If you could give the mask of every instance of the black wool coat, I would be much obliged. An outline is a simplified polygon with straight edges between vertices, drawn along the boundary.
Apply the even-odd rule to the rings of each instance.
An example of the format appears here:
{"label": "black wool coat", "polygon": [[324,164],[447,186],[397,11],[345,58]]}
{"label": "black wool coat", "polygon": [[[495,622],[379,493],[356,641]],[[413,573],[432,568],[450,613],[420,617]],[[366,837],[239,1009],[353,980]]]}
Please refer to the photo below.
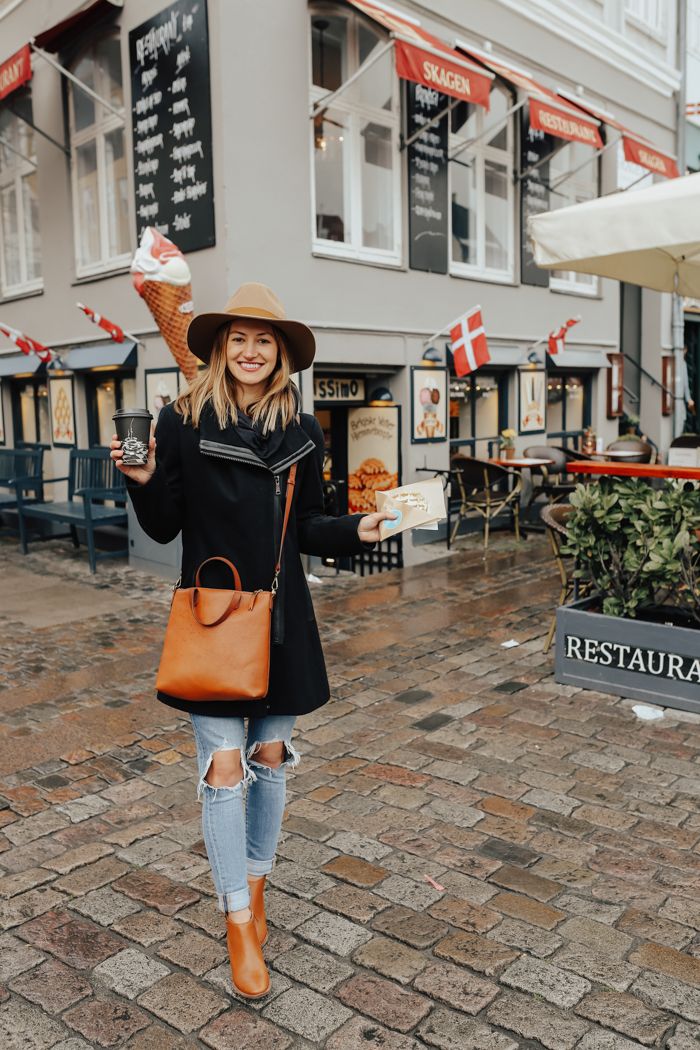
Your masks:
{"label": "black wool coat", "polygon": [[[167,543],[182,532],[182,587],[193,587],[197,566],[213,555],[225,556],[238,567],[244,590],[271,589],[282,523],[287,477],[292,463],[297,462],[297,478],[283,556],[278,594],[273,613],[270,678],[267,698],[257,701],[186,701],[158,692],[158,699],[179,710],[225,716],[263,717],[269,714],[302,715],[329,701],[329,686],[312,602],[299,554],[335,557],[356,554],[366,548],[356,533],[361,514],[332,518],[323,513],[322,480],[323,434],[314,416],[304,414],[284,432],[284,439],[268,466],[240,437],[235,427],[219,433],[222,440],[202,440],[200,431],[184,421],[171,404],[160,411],[156,428],[156,471],[145,486],[128,483],[128,491],[141,527],[156,542]],[[231,588],[231,571],[216,561],[202,570],[202,586]]]}

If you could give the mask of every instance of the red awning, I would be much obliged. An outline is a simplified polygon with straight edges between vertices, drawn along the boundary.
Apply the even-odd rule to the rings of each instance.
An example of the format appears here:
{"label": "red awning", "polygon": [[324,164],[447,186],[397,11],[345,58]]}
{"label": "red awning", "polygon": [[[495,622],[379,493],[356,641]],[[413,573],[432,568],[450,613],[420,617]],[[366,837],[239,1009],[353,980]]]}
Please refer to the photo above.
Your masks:
{"label": "red awning", "polygon": [[62,50],[66,45],[73,42],[76,34],[88,24],[95,21],[112,12],[114,8],[122,8],[124,0],[86,0],[76,4],[71,14],[62,21],[37,34],[34,40],[37,46],[45,50],[54,52]]}
{"label": "red awning", "polygon": [[538,82],[527,73],[460,40],[456,42],[458,50],[481,63],[491,71],[527,94],[529,101],[531,126],[557,138],[579,142],[599,149],[604,146],[599,129],[599,121],[583,115],[580,109],[564,100],[553,91]]}
{"label": "red awning", "polygon": [[418,21],[386,5],[370,0],[347,0],[351,5],[390,32],[395,39],[396,67],[399,77],[434,89],[450,96],[488,109],[490,89],[493,77],[482,68],[468,61],[454,49],[422,28]]}
{"label": "red awning", "polygon": [[680,176],[675,157],[660,151],[642,136],[632,132],[609,113],[591,104],[586,100],[577,98],[573,104],[582,111],[595,117],[621,133],[625,159],[647,169],[651,172],[671,179]]}
{"label": "red awning", "polygon": [[31,62],[31,53],[29,45],[25,45],[18,51],[0,65],[0,100],[5,98],[14,91],[30,80],[32,75]]}

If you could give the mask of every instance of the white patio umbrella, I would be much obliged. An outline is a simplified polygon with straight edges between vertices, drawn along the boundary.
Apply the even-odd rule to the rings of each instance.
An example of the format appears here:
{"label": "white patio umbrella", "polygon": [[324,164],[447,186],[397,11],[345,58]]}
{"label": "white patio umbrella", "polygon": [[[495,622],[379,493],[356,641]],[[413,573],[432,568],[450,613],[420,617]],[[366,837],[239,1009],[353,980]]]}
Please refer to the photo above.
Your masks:
{"label": "white patio umbrella", "polygon": [[[588,273],[619,280],[655,290],[700,298],[700,173],[666,181],[632,193],[621,192],[569,207],[532,217],[528,224],[535,262],[544,268]],[[675,427],[677,433],[683,424],[682,347],[683,343],[682,310],[678,299],[674,305],[674,349],[676,358]]]}

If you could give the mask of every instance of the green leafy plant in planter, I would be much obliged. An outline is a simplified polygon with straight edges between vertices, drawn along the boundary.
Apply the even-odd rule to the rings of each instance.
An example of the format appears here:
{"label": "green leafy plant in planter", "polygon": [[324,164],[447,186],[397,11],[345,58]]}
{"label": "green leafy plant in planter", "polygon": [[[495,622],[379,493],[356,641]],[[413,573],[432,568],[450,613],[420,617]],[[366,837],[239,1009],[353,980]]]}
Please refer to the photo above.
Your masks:
{"label": "green leafy plant in planter", "polygon": [[575,576],[587,582],[601,597],[602,612],[608,615],[636,617],[655,607],[681,610],[700,623],[700,487],[688,482],[667,481],[662,488],[652,488],[645,479],[601,477],[597,483],[579,485],[571,496],[572,512],[567,521],[567,545],[562,551],[576,558]]}

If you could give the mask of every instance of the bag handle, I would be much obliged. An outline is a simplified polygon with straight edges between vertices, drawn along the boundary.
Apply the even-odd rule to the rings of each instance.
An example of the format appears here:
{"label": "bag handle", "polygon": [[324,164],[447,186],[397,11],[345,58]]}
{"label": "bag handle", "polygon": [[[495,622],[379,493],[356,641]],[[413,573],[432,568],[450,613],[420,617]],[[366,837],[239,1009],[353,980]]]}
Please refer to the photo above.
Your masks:
{"label": "bag handle", "polygon": [[[214,627],[224,621],[232,611],[240,605],[242,585],[239,573],[234,564],[229,560],[220,556],[213,556],[201,563],[197,570],[195,578],[195,584],[190,597],[190,606],[193,617],[202,627]],[[233,573],[235,590],[231,591],[231,596],[227,606],[222,614],[216,619],[210,622],[202,621],[197,612],[197,606],[199,597],[200,575],[202,568],[207,564],[214,561],[220,561],[227,565]]]}
{"label": "bag handle", "polygon": [[290,514],[296,478],[297,468],[297,462],[291,466],[287,483],[284,517],[279,549],[274,576],[271,588],[273,595],[276,595],[278,588],[278,582],[281,566],[284,543]]}

